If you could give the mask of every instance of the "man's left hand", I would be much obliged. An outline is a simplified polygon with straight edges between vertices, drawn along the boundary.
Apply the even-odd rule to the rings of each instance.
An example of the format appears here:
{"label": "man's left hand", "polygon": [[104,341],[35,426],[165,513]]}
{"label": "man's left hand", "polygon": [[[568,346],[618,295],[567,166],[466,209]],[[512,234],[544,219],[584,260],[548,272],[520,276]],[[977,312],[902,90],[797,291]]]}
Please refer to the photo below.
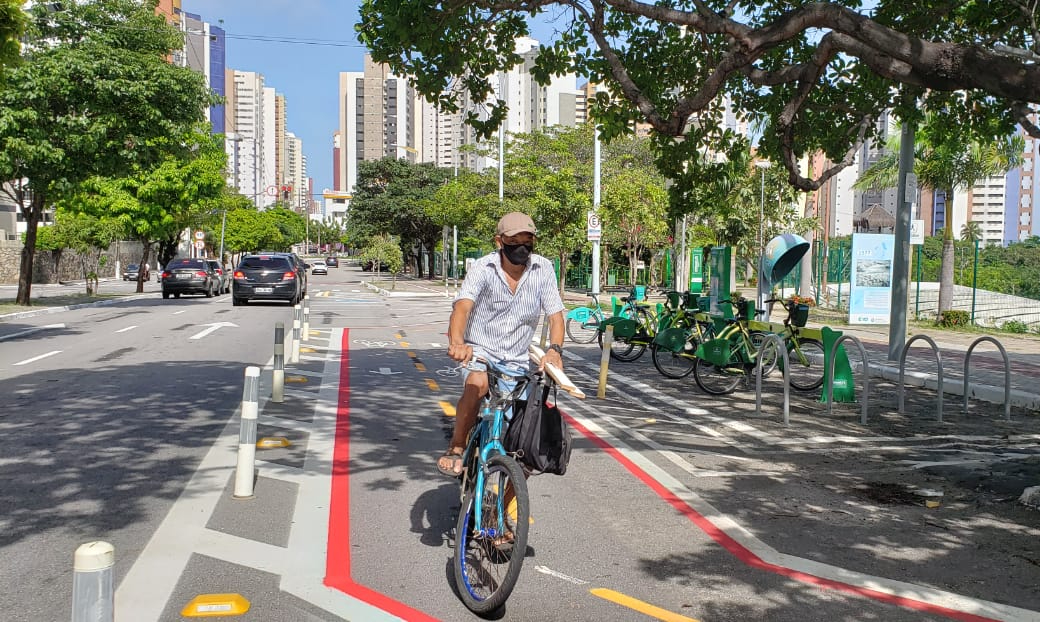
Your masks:
{"label": "man's left hand", "polygon": [[546,363],[550,363],[560,370],[562,371],[563,369],[562,357],[560,353],[554,350],[547,350],[544,355],[539,366],[539,371],[544,371]]}

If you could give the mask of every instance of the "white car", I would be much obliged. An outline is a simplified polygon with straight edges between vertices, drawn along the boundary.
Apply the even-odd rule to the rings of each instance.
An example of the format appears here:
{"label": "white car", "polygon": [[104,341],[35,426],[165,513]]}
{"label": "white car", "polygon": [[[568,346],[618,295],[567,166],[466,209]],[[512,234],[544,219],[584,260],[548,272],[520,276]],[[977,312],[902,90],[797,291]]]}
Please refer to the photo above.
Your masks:
{"label": "white car", "polygon": [[311,264],[311,274],[318,274],[327,275],[327,265],[322,261],[316,261]]}

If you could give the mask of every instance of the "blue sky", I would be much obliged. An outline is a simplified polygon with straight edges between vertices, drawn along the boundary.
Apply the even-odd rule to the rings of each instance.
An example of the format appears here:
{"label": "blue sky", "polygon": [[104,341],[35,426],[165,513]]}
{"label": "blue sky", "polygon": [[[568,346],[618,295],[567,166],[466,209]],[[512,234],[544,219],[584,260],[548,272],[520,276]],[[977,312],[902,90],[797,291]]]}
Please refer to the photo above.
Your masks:
{"label": "blue sky", "polygon": [[[287,98],[287,129],[302,139],[309,174],[314,180],[314,192],[319,193],[325,188],[332,188],[332,135],[338,125],[338,74],[343,71],[362,71],[365,48],[357,42],[354,27],[358,20],[358,2],[351,0],[182,0],[183,11],[200,15],[203,20],[223,28],[227,33],[226,58],[227,68],[262,73],[266,83]],[[544,44],[550,40],[552,27],[542,23],[533,34]]]}
{"label": "blue sky", "polygon": [[335,0],[183,0],[182,9],[200,16],[206,21],[223,28],[227,33],[226,61],[228,68],[264,74],[266,85],[285,95],[287,103],[287,128],[303,140],[309,176],[313,178],[315,193],[332,187],[332,134],[337,128],[338,119],[337,92],[339,71],[361,71],[365,49],[355,40],[354,25],[358,21],[357,2]]}

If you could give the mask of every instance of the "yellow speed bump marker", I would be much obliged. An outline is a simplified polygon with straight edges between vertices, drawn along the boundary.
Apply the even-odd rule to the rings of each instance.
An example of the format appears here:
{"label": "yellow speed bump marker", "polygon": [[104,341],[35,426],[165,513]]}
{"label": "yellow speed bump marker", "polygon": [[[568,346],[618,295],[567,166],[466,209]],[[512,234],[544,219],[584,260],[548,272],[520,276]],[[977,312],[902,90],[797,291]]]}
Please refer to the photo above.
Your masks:
{"label": "yellow speed bump marker", "polygon": [[404,348],[408,348],[410,347],[410,343],[405,341],[401,341],[400,344],[400,346]]}
{"label": "yellow speed bump marker", "polygon": [[424,364],[420,362],[416,361],[415,360],[414,365],[417,370],[421,372],[425,372],[426,368]]}
{"label": "yellow speed bump marker", "polygon": [[209,617],[242,615],[250,609],[250,603],[242,595],[235,593],[226,593],[222,594],[205,594],[197,596],[185,606],[180,614],[185,617]]}
{"label": "yellow speed bump marker", "polygon": [[299,350],[302,353],[315,353],[316,351],[315,349],[308,347],[300,347]]}
{"label": "yellow speed bump marker", "polygon": [[418,357],[417,356],[416,352],[412,351],[410,351],[406,353],[409,357],[414,359]]}
{"label": "yellow speed bump marker", "polygon": [[456,416],[456,411],[455,406],[448,402],[444,401],[440,401],[439,404],[443,411],[445,416],[452,417]]}
{"label": "yellow speed bump marker", "polygon": [[439,391],[439,386],[435,380],[426,377],[425,381],[428,387],[432,391]]}
{"label": "yellow speed bump marker", "polygon": [[264,437],[259,439],[256,443],[256,448],[276,448],[287,447],[291,445],[291,443],[286,437]]}
{"label": "yellow speed bump marker", "polygon": [[698,622],[695,619],[677,614],[612,590],[601,588],[597,588],[589,591],[594,595],[649,616],[665,622]]}
{"label": "yellow speed bump marker", "polygon": [[307,376],[288,376],[284,378],[284,382],[289,383],[307,383],[308,381]]}

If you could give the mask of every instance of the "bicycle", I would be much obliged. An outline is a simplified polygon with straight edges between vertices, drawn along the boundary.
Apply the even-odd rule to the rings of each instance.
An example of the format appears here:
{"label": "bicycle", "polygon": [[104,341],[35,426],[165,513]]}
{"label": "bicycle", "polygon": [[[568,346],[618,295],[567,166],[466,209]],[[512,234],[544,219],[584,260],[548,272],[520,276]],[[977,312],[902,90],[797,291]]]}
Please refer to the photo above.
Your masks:
{"label": "bicycle", "polygon": [[711,322],[698,318],[697,294],[688,293],[668,292],[668,306],[675,309],[670,325],[657,333],[651,346],[652,361],[656,369],[667,378],[678,379],[686,377],[693,371],[696,360],[695,352],[699,344],[714,337],[714,327]]}
{"label": "bicycle", "polygon": [[[757,340],[747,325],[753,300],[741,301],[740,317],[731,319],[716,319],[722,324],[716,338],[702,343],[695,352],[697,359],[693,372],[695,381],[702,390],[713,395],[723,395],[733,392],[741,380],[748,381],[751,377],[760,351],[765,358],[763,362],[763,375],[768,375],[777,364],[779,358],[773,348],[761,349],[764,333],[759,334]],[[804,326],[804,319],[797,316],[793,317],[796,306],[784,303],[789,315],[784,321],[785,329],[780,333],[791,358],[789,381],[792,388],[803,391],[813,390],[822,384],[822,364],[818,378],[812,365],[818,358],[822,362],[823,348],[821,343],[813,339],[798,337],[798,319]]]}
{"label": "bicycle", "polygon": [[791,387],[801,391],[812,391],[822,386],[824,373],[824,348],[822,343],[815,339],[800,336],[800,329],[804,327],[808,318],[809,306],[792,301],[771,300],[767,302],[781,302],[787,312],[787,316],[783,321],[784,329],[781,333],[789,355],[790,367],[788,374]]}
{"label": "bicycle", "polygon": [[567,335],[573,342],[583,344],[590,343],[597,338],[600,326],[606,316],[597,294],[590,294],[592,305],[573,309],[566,315],[565,331]]}
{"label": "bicycle", "polygon": [[641,357],[656,335],[659,322],[658,316],[648,303],[640,303],[634,291],[629,296],[618,299],[624,304],[615,316],[606,320],[600,324],[597,336],[600,348],[603,348],[607,323],[614,325],[613,340],[611,344],[610,356],[618,361],[631,362]]}
{"label": "bicycle", "polygon": [[[488,372],[489,390],[483,401],[477,424],[471,432],[462,456],[463,464],[460,489],[462,503],[457,520],[454,564],[455,585],[466,607],[479,615],[489,614],[504,605],[518,580],[526,551],[530,516],[530,502],[525,473],[519,462],[507,452],[502,443],[508,416],[515,402],[542,383],[554,381],[566,391],[580,398],[585,396],[560,370],[547,365],[547,373],[527,373],[512,375],[495,368],[486,361],[480,360],[469,368]],[[543,352],[531,346],[532,358],[540,361]]]}

